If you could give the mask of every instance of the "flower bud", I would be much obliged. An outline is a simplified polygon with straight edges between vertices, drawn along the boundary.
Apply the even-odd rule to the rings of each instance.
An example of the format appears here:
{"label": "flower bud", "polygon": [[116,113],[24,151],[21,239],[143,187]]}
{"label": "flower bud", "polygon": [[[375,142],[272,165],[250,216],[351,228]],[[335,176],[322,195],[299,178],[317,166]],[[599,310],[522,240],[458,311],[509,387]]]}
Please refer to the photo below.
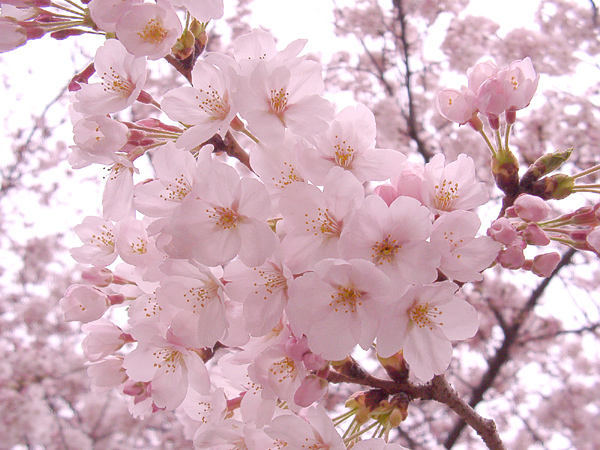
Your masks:
{"label": "flower bud", "polygon": [[508,150],[504,150],[492,157],[491,167],[493,176],[498,187],[500,189],[508,196],[516,196],[519,188],[519,179],[518,175],[519,165],[517,160],[513,153]]}
{"label": "flower bud", "polygon": [[530,223],[527,227],[522,233],[522,237],[529,245],[545,246],[550,243],[550,239],[544,231],[538,225],[534,223]]}
{"label": "flower bud", "polygon": [[530,192],[535,195],[545,200],[552,199],[562,199],[568,197],[572,192],[574,185],[574,179],[566,174],[556,174],[552,176],[543,178],[537,181],[532,184]]}
{"label": "flower bud", "polygon": [[516,213],[520,218],[526,222],[538,222],[544,220],[548,215],[551,209],[545,201],[538,197],[527,194],[521,194],[515,201],[513,206]]}
{"label": "flower bud", "polygon": [[298,406],[307,407],[325,396],[328,390],[329,383],[325,380],[315,375],[310,375],[303,379],[294,396],[294,401]]}
{"label": "flower bud", "polygon": [[565,151],[557,151],[543,155],[532,164],[523,176],[520,183],[522,189],[528,190],[532,184],[535,181],[559,168],[571,155],[573,148],[571,148]]}
{"label": "flower bud", "polygon": [[380,363],[392,380],[397,381],[407,381],[409,374],[409,370],[408,366],[403,357],[402,351],[401,351],[387,358],[384,358],[378,355],[377,356]]}
{"label": "flower bud", "polygon": [[508,246],[516,239],[518,234],[516,229],[505,216],[493,222],[490,227],[487,231],[487,235],[491,237],[496,241]]}
{"label": "flower bud", "polygon": [[561,257],[558,253],[552,252],[536,256],[533,261],[533,265],[531,271],[535,274],[541,277],[549,277],[553,272],[557,266],[560,261]]}

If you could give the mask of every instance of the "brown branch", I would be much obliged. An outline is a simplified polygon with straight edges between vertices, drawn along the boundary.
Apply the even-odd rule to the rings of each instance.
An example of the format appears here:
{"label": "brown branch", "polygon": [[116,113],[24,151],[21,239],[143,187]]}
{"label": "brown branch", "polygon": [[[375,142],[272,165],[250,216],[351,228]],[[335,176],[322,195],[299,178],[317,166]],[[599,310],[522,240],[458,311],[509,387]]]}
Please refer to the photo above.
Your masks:
{"label": "brown branch", "polygon": [[413,74],[410,62],[410,45],[407,38],[407,17],[403,7],[403,0],[393,0],[393,5],[397,12],[397,20],[400,25],[401,32],[399,36],[395,34],[396,39],[399,40],[402,48],[402,56],[405,69],[405,84],[408,101],[408,114],[405,116],[407,121],[409,137],[414,140],[417,146],[417,150],[422,156],[427,163],[432,157],[432,152],[428,149],[424,141],[421,139],[416,119],[416,110],[412,88],[412,80]]}
{"label": "brown branch", "polygon": [[331,371],[328,375],[327,380],[332,383],[352,383],[381,390],[390,395],[401,393],[407,394],[410,401],[417,399],[424,400],[434,400],[446,405],[456,413],[461,419],[475,430],[490,450],[506,450],[500,438],[494,420],[482,418],[469,404],[463,400],[442,375],[435,376],[430,382],[423,384],[415,384],[407,380],[395,381],[381,379],[374,377],[365,371],[350,357],[345,362],[337,367],[337,371]]}
{"label": "brown branch", "polygon": [[[521,328],[542,296],[551,281],[563,267],[569,264],[576,250],[570,248],[562,257],[554,272],[548,277],[543,280],[531,294],[527,302],[520,311],[510,327],[506,330],[504,339],[500,347],[488,362],[488,369],[481,379],[478,385],[472,392],[468,404],[473,408],[481,402],[484,395],[493,384],[499,374],[501,369],[510,357],[510,350],[516,342]],[[445,448],[450,449],[457,441],[462,431],[467,424],[464,420],[458,421],[450,432],[444,443]]]}

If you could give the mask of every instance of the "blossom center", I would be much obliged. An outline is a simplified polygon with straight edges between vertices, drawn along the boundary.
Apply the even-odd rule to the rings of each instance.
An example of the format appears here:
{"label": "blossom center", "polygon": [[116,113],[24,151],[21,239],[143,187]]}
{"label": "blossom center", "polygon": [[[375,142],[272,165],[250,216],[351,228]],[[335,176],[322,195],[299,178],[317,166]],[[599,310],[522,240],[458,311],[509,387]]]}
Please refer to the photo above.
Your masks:
{"label": "blossom center", "polygon": [[331,216],[328,207],[324,210],[319,207],[317,210],[317,217],[313,219],[308,220],[308,214],[304,214],[307,219],[305,223],[307,226],[307,232],[314,232],[315,237],[320,234],[339,237],[341,233],[341,224]]}
{"label": "blossom center", "polygon": [[168,348],[164,348],[153,352],[153,355],[157,361],[153,365],[159,369],[163,369],[163,365],[164,367],[165,373],[174,372],[181,363],[183,358],[180,352],[176,350]]}
{"label": "blossom center", "polygon": [[410,313],[410,317],[413,323],[420,328],[428,327],[432,331],[434,326],[443,325],[443,323],[436,320],[442,315],[442,311],[438,310],[438,308],[434,306],[430,306],[428,302],[427,302],[423,304],[418,304],[411,309]]}
{"label": "blossom center", "polygon": [[[265,269],[253,268],[262,279],[263,281],[262,285],[265,289],[267,293],[272,295],[275,291],[279,291],[287,289],[287,281],[285,277],[279,269],[275,268],[271,270]],[[265,295],[263,300],[267,300],[267,296]],[[258,283],[254,283],[254,286],[258,286]],[[254,294],[258,294],[257,289]]]}
{"label": "blossom center", "polygon": [[361,299],[361,293],[356,291],[353,287],[343,287],[339,286],[337,292],[338,293],[331,294],[332,301],[330,302],[330,306],[332,306],[336,312],[351,313],[356,313],[358,306],[362,305]]}
{"label": "blossom center", "polygon": [[228,207],[215,207],[212,211],[208,210],[209,218],[216,220],[216,225],[224,229],[228,229],[233,228],[237,226],[238,217],[235,211]]}
{"label": "blossom center", "polygon": [[[335,153],[335,164],[343,168],[347,169],[351,168],[354,156],[354,149],[343,140],[341,143],[337,143],[334,145]],[[335,139],[339,138],[336,134]]]}
{"label": "blossom center", "polygon": [[110,72],[104,72],[101,77],[104,92],[109,92],[125,97],[129,96],[136,86],[129,80],[124,78],[119,74],[111,67],[109,67]]}
{"label": "blossom center", "polygon": [[155,19],[150,19],[143,30],[137,33],[137,34],[142,40],[153,44],[157,44],[163,41],[168,34],[167,30],[163,27],[161,23]]}
{"label": "blossom center", "polygon": [[183,294],[186,303],[190,304],[192,308],[192,313],[198,313],[197,307],[204,308],[206,303],[210,302],[214,298],[215,294],[216,286],[208,286],[206,285],[202,287],[190,288],[187,292]]}
{"label": "blossom center", "polygon": [[195,99],[199,101],[198,107],[210,116],[210,120],[215,121],[225,120],[230,110],[227,91],[224,95],[224,100],[221,96],[218,91],[209,84],[207,89],[198,89],[200,95],[197,95]]}
{"label": "blossom center", "polygon": [[300,182],[304,181],[302,177],[297,174],[295,167],[288,163],[284,161],[283,165],[285,170],[281,170],[279,180],[272,176],[272,181],[274,182],[276,187],[283,188],[295,182]]}
{"label": "blossom center", "polygon": [[284,87],[279,89],[271,89],[270,94],[270,101],[271,111],[278,117],[282,120],[284,111],[285,111],[289,97],[289,93],[285,91]]}
{"label": "blossom center", "polygon": [[137,236],[136,241],[137,242],[132,242],[130,245],[132,252],[141,255],[147,253],[147,249],[146,247],[147,241]]}
{"label": "blossom center", "polygon": [[191,188],[190,184],[188,183],[183,174],[178,177],[176,177],[173,183],[169,183],[165,188],[167,192],[166,195],[160,194],[160,198],[166,201],[170,201],[181,202],[187,195],[190,192]]}
{"label": "blossom center", "polygon": [[282,359],[277,361],[276,361],[270,366],[269,371],[272,376],[280,383],[287,379],[293,380],[297,372],[295,363],[291,357],[286,357]]}
{"label": "blossom center", "polygon": [[373,254],[371,256],[375,263],[381,265],[385,262],[391,263],[398,251],[401,247],[396,240],[391,237],[389,234],[383,241],[377,241],[372,247]]}
{"label": "blossom center", "polygon": [[458,182],[454,182],[444,179],[442,183],[435,185],[436,194],[435,195],[436,207],[441,210],[449,210],[450,208],[459,197],[458,190],[459,190],[459,186]]}
{"label": "blossom center", "polygon": [[95,234],[91,235],[90,243],[99,247],[107,246],[108,247],[114,247],[115,243],[114,242],[114,236],[112,232],[108,228],[106,225],[102,225],[102,230],[99,235]]}

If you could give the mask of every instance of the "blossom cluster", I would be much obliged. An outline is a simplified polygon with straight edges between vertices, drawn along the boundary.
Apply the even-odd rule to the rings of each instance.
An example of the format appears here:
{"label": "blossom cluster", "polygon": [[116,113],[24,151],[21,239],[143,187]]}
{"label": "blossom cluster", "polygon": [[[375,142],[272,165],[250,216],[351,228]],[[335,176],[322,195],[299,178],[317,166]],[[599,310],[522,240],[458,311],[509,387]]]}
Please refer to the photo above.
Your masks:
{"label": "blossom cluster", "polygon": [[449,88],[441,90],[437,97],[437,107],[440,114],[449,120],[462,124],[469,123],[477,130],[481,126],[476,114],[480,113],[486,116],[492,129],[497,131],[500,126],[499,116],[504,113],[508,124],[515,124],[516,112],[528,106],[537,88],[539,77],[535,72],[531,59],[527,57],[522,60],[515,61],[505,68],[499,69],[494,62],[488,61],[478,64],[467,71],[468,83],[459,90]]}
{"label": "blossom cluster", "polygon": [[[206,41],[205,23],[224,14],[220,0],[91,1],[79,21],[63,23],[42,8],[50,6],[41,0],[2,0],[2,52],[42,35],[87,26],[108,38],[95,54],[94,64],[71,81],[74,142],[69,160],[75,169],[98,163],[107,169],[101,216],[87,217],[74,229],[83,244],[70,252],[76,261],[88,265],[81,284],[71,286],[61,301],[67,321],[83,321],[84,349],[94,390],[117,389],[131,399],[130,412],[139,418],[161,409],[178,410],[197,448],[217,448],[242,441],[248,449],[283,448],[400,449],[379,439],[343,440],[318,401],[326,395],[331,371],[348,360],[356,347],[375,350],[383,362],[399,358],[407,365],[411,381],[425,382],[446,371],[452,358],[452,342],[474,337],[479,325],[477,312],[460,293],[462,284],[482,280],[482,272],[497,262],[507,268],[524,268],[546,277],[557,264],[557,253],[526,262],[522,250],[527,244],[546,245],[544,200],[520,197],[504,218],[495,222],[486,235],[478,235],[482,224],[475,210],[489,200],[486,186],[477,180],[473,159],[463,154],[450,163],[439,153],[424,165],[413,162],[398,150],[377,148],[375,118],[368,108],[359,104],[337,111],[325,97],[320,64],[301,55],[305,41],[295,41],[279,51],[272,35],[258,29],[235,40],[232,54],[210,53],[196,60]],[[441,91],[437,107],[446,118],[481,129],[477,114],[484,113],[495,131],[504,112],[508,124],[514,123],[516,111],[528,105],[539,81],[528,58],[501,69],[487,62],[468,71],[468,88]],[[144,90],[148,62],[164,57],[193,64],[188,85],[168,90],[156,99]],[[157,115],[132,123],[113,117],[138,101],[156,107]],[[137,180],[142,155],[150,158],[154,171],[152,178]],[[397,425],[398,408],[390,405],[386,430]],[[249,157],[235,139],[246,139]],[[588,243],[598,246],[597,236]]]}

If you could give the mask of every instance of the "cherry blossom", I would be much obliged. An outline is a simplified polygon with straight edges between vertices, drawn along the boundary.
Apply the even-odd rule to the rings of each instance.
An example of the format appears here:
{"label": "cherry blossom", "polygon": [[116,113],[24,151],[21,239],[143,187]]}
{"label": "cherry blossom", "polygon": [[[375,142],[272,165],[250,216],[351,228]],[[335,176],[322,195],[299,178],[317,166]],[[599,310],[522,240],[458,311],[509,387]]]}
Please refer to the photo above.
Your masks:
{"label": "cherry blossom", "polygon": [[474,237],[481,224],[477,214],[460,210],[451,212],[442,216],[434,223],[430,241],[441,254],[440,271],[446,275],[449,279],[463,282],[474,281],[481,281],[483,277],[480,272],[486,269],[495,259],[502,246],[487,236]]}
{"label": "cherry blossom", "polygon": [[75,110],[88,116],[114,113],[122,110],[131,105],[138,98],[146,79],[146,62],[144,57],[136,57],[128,53],[125,47],[118,40],[110,39],[96,52],[94,63],[96,72],[101,81],[97,83],[81,85],[81,89],[75,93],[73,106]]}
{"label": "cherry blossom", "polygon": [[88,5],[91,17],[94,22],[98,27],[107,32],[116,32],[116,24],[130,9],[133,4],[138,4],[142,2],[142,0],[91,0]]}
{"label": "cherry blossom", "polygon": [[147,56],[151,60],[162,58],[171,52],[171,48],[182,33],[182,28],[179,18],[168,1],[164,0],[157,0],[157,4],[149,3],[133,3],[119,19],[116,25],[116,36],[125,47],[129,53],[135,56]]}
{"label": "cherry blossom", "polygon": [[337,114],[327,131],[316,138],[315,146],[309,149],[301,154],[302,161],[311,181],[318,185],[323,185],[330,169],[337,166],[352,173],[361,183],[368,180],[381,181],[388,179],[399,171],[406,158],[402,153],[394,150],[375,148],[376,128],[374,114],[366,107],[360,104],[355,107],[348,107]]}
{"label": "cherry blossom", "polygon": [[285,231],[285,236],[282,242],[283,252],[287,256],[285,262],[296,274],[307,270],[320,260],[327,258],[338,258],[338,242],[345,226],[352,215],[362,202],[364,197],[364,189],[352,174],[338,168],[331,171],[331,176],[326,181],[322,191],[314,186],[308,184],[298,183],[291,186],[282,193],[279,204],[279,208],[284,219],[282,227]]}
{"label": "cherry blossom", "polygon": [[226,266],[224,276],[227,283],[225,288],[228,296],[233,300],[243,303],[244,316],[246,320],[246,330],[253,336],[263,336],[279,322],[288,300],[288,284],[293,278],[291,271],[281,260],[281,251],[279,249],[261,265],[257,267],[249,268],[239,260],[235,260]]}
{"label": "cherry blossom", "polygon": [[393,281],[406,285],[414,283],[430,283],[436,279],[441,255],[428,240],[432,226],[429,216],[429,211],[416,200],[409,197],[399,197],[388,207],[381,197],[373,195],[367,197],[345,227],[338,244],[339,255],[344,258],[362,258],[373,262]]}
{"label": "cherry blossom", "polygon": [[193,190],[193,195],[186,197],[181,206],[172,216],[173,220],[163,231],[163,236],[158,240],[167,241],[163,248],[173,256],[186,258],[192,256],[205,265],[214,266],[230,261],[237,255],[246,264],[252,267],[262,264],[275,249],[276,237],[266,221],[272,206],[267,192],[262,183],[250,178],[240,178],[234,168],[219,162],[199,164],[196,177],[198,181]]}
{"label": "cherry blossom", "polygon": [[231,92],[232,86],[226,74],[226,68],[222,69],[203,61],[198,61],[192,72],[192,81],[193,87],[181,87],[170,91],[166,93],[162,102],[162,108],[171,119],[179,121],[190,126],[177,141],[177,145],[187,150],[193,149],[217,133],[224,136],[237,112],[232,100]]}
{"label": "cherry blossom", "polygon": [[177,338],[172,333],[168,332],[166,338],[156,334],[151,340],[144,342],[139,342],[137,348],[125,356],[123,363],[129,377],[136,381],[151,382],[151,396],[153,401],[159,408],[174,409],[182,403],[186,395],[189,386],[198,392],[206,394],[210,388],[210,381],[206,367],[199,355],[193,349],[182,346]]}
{"label": "cherry blossom", "polygon": [[323,407],[319,405],[308,409],[306,413],[306,420],[295,415],[289,414],[283,414],[275,418],[265,432],[284,446],[288,446],[291,448],[326,448],[330,450],[345,450],[346,448],[341,437],[335,429],[331,420],[326,413]]}
{"label": "cherry blossom", "polygon": [[437,154],[425,165],[424,176],[424,181],[422,185],[422,197],[424,204],[437,214],[460,209],[470,210],[487,202],[489,198],[485,185],[476,179],[474,163],[473,159],[463,154],[459,155],[456,161],[445,165],[445,158],[443,154]]}
{"label": "cherry blossom", "polygon": [[166,260],[161,267],[162,272],[169,275],[160,280],[160,286],[156,291],[157,301],[160,306],[169,304],[179,309],[171,321],[171,325],[174,335],[187,345],[198,348],[211,347],[225,335],[229,324],[226,315],[225,300],[222,284],[210,269],[192,261]]}
{"label": "cherry blossom", "polygon": [[285,127],[302,136],[309,136],[327,129],[329,120],[333,117],[333,106],[319,94],[324,90],[320,65],[312,61],[304,61],[294,67],[289,67],[274,59],[269,61],[258,61],[249,78],[241,80],[234,98],[244,119],[248,121],[251,132],[261,140],[273,143],[283,140]]}
{"label": "cherry blossom", "polygon": [[87,216],[80,225],[77,225],[74,229],[78,236],[84,244],[83,246],[71,249],[71,254],[73,258],[79,262],[91,264],[95,266],[104,267],[112,263],[117,257],[115,245],[114,230],[113,223],[100,217]]}
{"label": "cherry blossom", "polygon": [[430,285],[412,287],[387,310],[381,321],[381,326],[377,338],[377,352],[383,357],[388,357],[401,350],[413,374],[422,381],[427,381],[446,370],[450,362],[452,354],[451,340],[460,340],[472,337],[477,331],[479,322],[476,310],[468,303],[454,295],[459,286],[449,282],[443,282]]}
{"label": "cherry blossom", "polygon": [[357,344],[366,349],[371,345],[379,328],[380,310],[387,302],[390,292],[390,281],[373,263],[360,259],[352,259],[348,261],[332,259],[327,259],[315,264],[315,272],[308,272],[292,281],[289,288],[289,301],[287,311],[291,327],[296,336],[307,335],[310,349],[325,359],[338,360],[345,358]]}

